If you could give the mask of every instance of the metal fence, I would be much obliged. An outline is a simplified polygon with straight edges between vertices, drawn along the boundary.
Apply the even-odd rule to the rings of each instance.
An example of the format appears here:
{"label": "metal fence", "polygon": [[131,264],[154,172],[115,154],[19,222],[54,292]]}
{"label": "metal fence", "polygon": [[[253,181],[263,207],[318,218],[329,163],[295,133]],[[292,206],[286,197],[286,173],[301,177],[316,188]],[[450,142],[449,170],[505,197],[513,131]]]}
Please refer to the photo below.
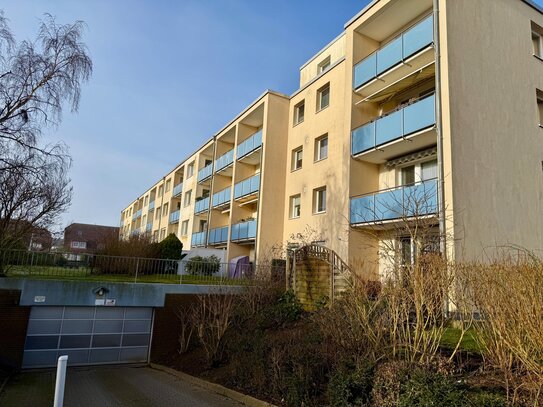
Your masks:
{"label": "metal fence", "polygon": [[37,252],[17,250],[0,250],[0,274],[8,277],[25,278],[128,282],[139,283],[203,284],[224,285],[241,285],[249,283],[256,276],[263,275],[275,279],[283,279],[285,274],[285,267],[284,262],[274,261],[269,264],[251,264],[236,265],[214,261],[208,261],[204,258],[196,257],[186,260],[174,260],[150,258],[49,252]]}

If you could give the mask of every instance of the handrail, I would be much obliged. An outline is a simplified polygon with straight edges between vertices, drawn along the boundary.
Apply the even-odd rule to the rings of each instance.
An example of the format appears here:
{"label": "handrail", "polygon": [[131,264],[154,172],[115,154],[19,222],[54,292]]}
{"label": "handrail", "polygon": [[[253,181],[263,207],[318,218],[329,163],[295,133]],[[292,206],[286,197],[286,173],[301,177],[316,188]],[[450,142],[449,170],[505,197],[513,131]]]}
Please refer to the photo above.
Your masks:
{"label": "handrail", "polygon": [[391,191],[395,190],[399,190],[404,188],[409,187],[420,185],[425,183],[429,183],[433,181],[437,181],[437,177],[433,178],[431,178],[420,181],[415,182],[411,184],[405,185],[396,186],[374,191],[373,192],[356,195],[349,198],[353,199],[372,196]]}

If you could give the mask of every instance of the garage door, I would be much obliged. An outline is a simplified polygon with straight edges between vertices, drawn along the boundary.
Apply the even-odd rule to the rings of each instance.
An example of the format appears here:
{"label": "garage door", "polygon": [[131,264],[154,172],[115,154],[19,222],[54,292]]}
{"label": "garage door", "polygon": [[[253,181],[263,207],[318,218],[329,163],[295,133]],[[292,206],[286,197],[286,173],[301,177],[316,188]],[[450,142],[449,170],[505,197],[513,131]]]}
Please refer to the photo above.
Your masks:
{"label": "garage door", "polygon": [[23,368],[44,367],[55,366],[59,355],[69,355],[68,364],[73,365],[89,365],[119,363],[147,362],[151,333],[153,313],[153,308],[127,307],[42,307],[32,307],[29,320],[23,360]]}

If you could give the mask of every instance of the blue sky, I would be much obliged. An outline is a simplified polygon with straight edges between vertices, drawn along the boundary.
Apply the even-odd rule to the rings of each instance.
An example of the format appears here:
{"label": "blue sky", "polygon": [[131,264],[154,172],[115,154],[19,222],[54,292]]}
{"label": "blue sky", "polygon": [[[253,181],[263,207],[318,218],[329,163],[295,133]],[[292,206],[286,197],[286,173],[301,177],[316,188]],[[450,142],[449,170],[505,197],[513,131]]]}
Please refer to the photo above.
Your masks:
{"label": "blue sky", "polygon": [[49,138],[60,139],[69,145],[74,162],[70,173],[74,190],[72,206],[62,219],[62,227],[73,221],[87,223],[118,225],[120,211],[236,115],[267,88],[289,94],[297,89],[299,67],[308,59],[342,31],[343,24],[365,6],[370,0],[275,0],[271,1],[227,0],[145,0],[49,0],[16,0],[0,4],[18,40],[34,37],[40,20],[45,12],[54,15],[60,24],[82,19],[89,25],[84,37],[94,63],[94,73],[90,83],[84,87],[79,113],[74,115],[65,112],[62,125],[49,131]]}

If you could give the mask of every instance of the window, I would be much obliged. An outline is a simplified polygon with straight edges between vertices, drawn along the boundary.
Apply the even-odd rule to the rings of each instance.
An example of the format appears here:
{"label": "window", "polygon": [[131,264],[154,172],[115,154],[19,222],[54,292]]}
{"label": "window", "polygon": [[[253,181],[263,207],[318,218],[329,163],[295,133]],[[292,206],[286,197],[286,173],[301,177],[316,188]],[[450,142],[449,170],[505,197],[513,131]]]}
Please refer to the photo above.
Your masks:
{"label": "window", "polygon": [[302,168],[303,148],[302,146],[301,146],[292,151],[292,163],[291,167],[292,171],[294,171]]}
{"label": "window", "polygon": [[431,160],[406,166],[400,169],[399,180],[399,186],[407,186],[414,185],[415,183],[429,180],[437,178],[437,162],[436,158]]}
{"label": "window", "polygon": [[163,205],[163,216],[166,216],[168,214],[169,204],[167,203]]}
{"label": "window", "polygon": [[315,189],[313,193],[313,208],[314,214],[326,213],[326,187],[320,187],[322,188]]}
{"label": "window", "polygon": [[166,230],[164,227],[162,230],[161,228],[160,235],[160,239],[163,240],[165,238]]}
{"label": "window", "polygon": [[143,215],[142,224],[145,224],[146,222],[146,215]]}
{"label": "window", "polygon": [[331,62],[331,57],[329,56],[322,61],[318,64],[317,69],[317,73],[320,74],[330,68]]}
{"label": "window", "polygon": [[294,108],[294,125],[296,125],[304,121],[305,113],[305,101],[300,101]]}
{"label": "window", "polygon": [[158,207],[156,210],[155,219],[159,219],[161,215],[161,207]]}
{"label": "window", "polygon": [[190,190],[186,192],[184,196],[184,206],[186,207],[190,205],[191,203],[191,201],[192,191]]}
{"label": "window", "polygon": [[315,161],[325,160],[328,156],[328,135],[326,134],[322,136],[315,140]]}
{"label": "window", "polygon": [[144,206],[147,206],[148,202],[148,200],[149,196],[147,196],[149,195],[145,196],[144,201]]}
{"label": "window", "polygon": [[301,195],[300,194],[296,195],[295,195],[290,198],[290,218],[299,218],[301,213]]}
{"label": "window", "polygon": [[189,178],[193,176],[194,172],[194,162],[193,162],[189,164],[188,163],[187,170],[187,174],[186,178]]}
{"label": "window", "polygon": [[182,236],[186,236],[188,232],[188,220],[186,220],[182,222],[181,227],[181,234]]}
{"label": "window", "polygon": [[536,93],[537,101],[538,115],[539,123],[538,123],[540,127],[543,127],[543,91],[542,91],[538,89]]}
{"label": "window", "polygon": [[154,230],[152,240],[155,242],[157,242],[158,238],[158,231],[159,230],[155,231]]}
{"label": "window", "polygon": [[317,111],[319,111],[329,106],[330,96],[330,84],[328,83],[317,91]]}
{"label": "window", "polygon": [[165,184],[165,192],[168,192],[170,190],[171,184],[171,179],[168,179]]}
{"label": "window", "polygon": [[71,243],[71,247],[77,249],[85,249],[87,248],[87,244],[86,242],[72,241]]}
{"label": "window", "polygon": [[163,195],[163,186],[161,185],[158,189],[158,195],[159,197]]}
{"label": "window", "polygon": [[207,221],[205,220],[200,220],[200,230],[201,232],[206,231],[207,231]]}
{"label": "window", "polygon": [[531,24],[532,28],[532,39],[533,51],[533,55],[539,57],[539,58],[543,58],[543,28],[532,22]]}
{"label": "window", "polygon": [[401,184],[402,186],[406,186],[413,185],[415,182],[415,167],[416,166],[412,165],[411,166],[405,167],[401,169]]}

